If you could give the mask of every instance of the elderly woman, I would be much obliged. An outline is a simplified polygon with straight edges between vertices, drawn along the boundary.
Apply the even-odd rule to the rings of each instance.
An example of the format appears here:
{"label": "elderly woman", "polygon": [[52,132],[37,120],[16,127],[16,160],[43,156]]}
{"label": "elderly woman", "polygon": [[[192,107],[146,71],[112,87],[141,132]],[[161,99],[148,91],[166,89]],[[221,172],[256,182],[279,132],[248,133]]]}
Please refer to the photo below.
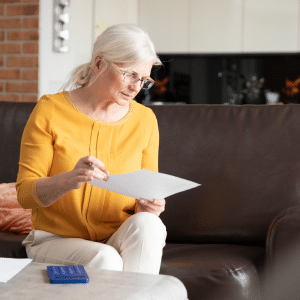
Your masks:
{"label": "elderly woman", "polygon": [[[94,179],[109,180],[109,174],[119,174],[132,172],[143,168],[158,172],[158,149],[159,137],[157,120],[152,110],[133,100],[140,90],[150,88],[154,82],[150,77],[152,66],[161,64],[149,36],[135,25],[123,24],[109,27],[98,37],[94,45],[91,61],[76,68],[61,93],[43,95],[33,111],[24,130],[21,145],[19,168],[16,187],[20,204],[25,208],[32,209],[32,231],[24,241],[28,257],[38,262],[65,264],[80,264],[93,268],[159,274],[162,252],[166,237],[166,229],[159,217],[165,206],[165,199],[156,199],[152,202],[145,199],[135,199],[96,187],[86,183]],[[66,92],[66,87],[73,83],[72,91]]]}

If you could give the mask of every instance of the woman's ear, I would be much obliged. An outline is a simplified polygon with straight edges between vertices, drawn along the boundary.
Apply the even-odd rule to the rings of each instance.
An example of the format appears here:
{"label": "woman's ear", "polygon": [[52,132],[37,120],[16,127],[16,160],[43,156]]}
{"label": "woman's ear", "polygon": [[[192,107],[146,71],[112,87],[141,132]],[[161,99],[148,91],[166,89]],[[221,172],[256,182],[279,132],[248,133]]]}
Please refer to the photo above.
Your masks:
{"label": "woman's ear", "polygon": [[99,59],[96,64],[98,66],[98,70],[99,68],[101,63],[101,59]]}
{"label": "woman's ear", "polygon": [[102,57],[101,53],[100,55],[98,55],[95,59],[95,63],[99,70],[99,68],[101,63]]}

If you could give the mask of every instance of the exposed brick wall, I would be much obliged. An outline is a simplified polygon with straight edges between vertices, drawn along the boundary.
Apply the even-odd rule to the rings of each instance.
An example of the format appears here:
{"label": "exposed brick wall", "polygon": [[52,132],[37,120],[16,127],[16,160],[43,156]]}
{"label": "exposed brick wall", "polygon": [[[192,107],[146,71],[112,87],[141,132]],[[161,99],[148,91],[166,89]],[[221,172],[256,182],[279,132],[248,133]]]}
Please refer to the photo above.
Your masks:
{"label": "exposed brick wall", "polygon": [[39,0],[0,0],[0,101],[25,102],[38,102],[38,73],[39,27]]}

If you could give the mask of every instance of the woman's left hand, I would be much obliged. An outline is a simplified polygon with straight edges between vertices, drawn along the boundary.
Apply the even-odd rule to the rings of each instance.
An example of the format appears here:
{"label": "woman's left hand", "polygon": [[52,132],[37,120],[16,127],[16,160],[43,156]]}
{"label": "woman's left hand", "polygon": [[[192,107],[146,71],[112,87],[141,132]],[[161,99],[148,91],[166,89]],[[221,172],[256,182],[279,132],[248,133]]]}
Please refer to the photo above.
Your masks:
{"label": "woman's left hand", "polygon": [[142,198],[140,199],[136,199],[137,209],[136,208],[136,213],[141,212],[149,212],[154,214],[158,216],[165,210],[165,199],[155,199],[152,201],[150,201]]}

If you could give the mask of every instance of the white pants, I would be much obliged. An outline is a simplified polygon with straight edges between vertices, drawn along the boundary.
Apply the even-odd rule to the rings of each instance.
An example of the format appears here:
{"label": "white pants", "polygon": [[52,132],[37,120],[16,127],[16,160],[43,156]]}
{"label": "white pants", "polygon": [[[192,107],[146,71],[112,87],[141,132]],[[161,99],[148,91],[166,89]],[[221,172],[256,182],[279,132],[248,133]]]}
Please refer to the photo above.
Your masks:
{"label": "white pants", "polygon": [[145,212],[140,212],[127,219],[120,227],[109,239],[106,243],[101,243],[79,238],[66,238],[62,236],[39,230],[32,230],[23,242],[23,244],[26,248],[27,256],[37,262],[60,264],[66,265],[79,264],[92,268],[145,273],[154,274],[159,274],[162,255],[162,250],[165,245],[166,235],[166,228],[159,217],[151,213]]}

